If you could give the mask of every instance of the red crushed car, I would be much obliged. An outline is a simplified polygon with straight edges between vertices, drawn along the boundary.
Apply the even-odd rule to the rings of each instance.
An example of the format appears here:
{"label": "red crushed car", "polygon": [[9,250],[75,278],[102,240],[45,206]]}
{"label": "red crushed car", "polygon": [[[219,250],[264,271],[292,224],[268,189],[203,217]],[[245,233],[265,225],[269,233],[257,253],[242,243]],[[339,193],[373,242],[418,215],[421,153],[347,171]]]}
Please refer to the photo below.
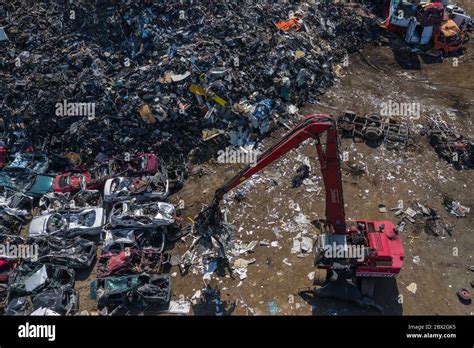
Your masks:
{"label": "red crushed car", "polygon": [[0,283],[8,283],[9,278],[10,274],[13,269],[15,265],[13,262],[5,259],[0,259]]}
{"label": "red crushed car", "polygon": [[132,157],[130,161],[126,162],[127,172],[135,174],[139,173],[142,174],[155,174],[158,169],[158,160],[156,155],[151,153],[142,153],[144,154],[139,154]]}
{"label": "red crushed car", "polygon": [[64,193],[69,192],[76,192],[82,189],[90,189],[92,182],[91,174],[87,170],[82,172],[78,172],[76,173],[72,172],[68,172],[58,175],[54,178],[53,185],[55,192],[60,192]]}

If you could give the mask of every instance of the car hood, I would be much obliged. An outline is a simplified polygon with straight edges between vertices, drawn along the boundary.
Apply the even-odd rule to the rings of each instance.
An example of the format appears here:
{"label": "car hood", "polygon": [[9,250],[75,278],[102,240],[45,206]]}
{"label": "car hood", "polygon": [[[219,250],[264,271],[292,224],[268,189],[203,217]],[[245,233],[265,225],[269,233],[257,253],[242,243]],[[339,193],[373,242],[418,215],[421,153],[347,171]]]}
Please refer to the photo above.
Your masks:
{"label": "car hood", "polygon": [[38,175],[32,186],[30,188],[26,193],[30,195],[39,196],[41,196],[52,190],[53,183],[54,179],[54,177],[50,176]]}
{"label": "car hood", "polygon": [[30,223],[28,231],[29,237],[36,237],[41,235],[45,235],[47,234],[46,229],[46,223],[48,219],[51,215],[46,215],[42,216],[38,216],[33,218]]}

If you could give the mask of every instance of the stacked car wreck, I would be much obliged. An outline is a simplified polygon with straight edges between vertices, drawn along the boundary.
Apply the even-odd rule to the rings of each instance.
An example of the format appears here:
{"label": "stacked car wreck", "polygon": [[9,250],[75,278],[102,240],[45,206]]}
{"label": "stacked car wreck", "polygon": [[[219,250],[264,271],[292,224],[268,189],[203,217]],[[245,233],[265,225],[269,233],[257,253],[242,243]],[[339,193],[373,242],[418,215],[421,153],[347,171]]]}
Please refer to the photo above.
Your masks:
{"label": "stacked car wreck", "polygon": [[392,0],[389,5],[389,15],[385,21],[384,25],[391,31],[401,35],[408,44],[424,49],[434,49],[445,55],[459,52],[463,49],[469,38],[468,32],[472,31],[472,20],[461,7],[451,4],[447,1],[424,1],[414,0],[410,1],[400,0]]}
{"label": "stacked car wreck", "polygon": [[[48,182],[32,194],[27,183],[22,189],[17,184],[21,178],[33,175],[30,181],[35,182],[35,174],[45,174],[51,161],[46,154],[36,155],[29,152],[17,152],[2,172],[5,179],[0,199],[2,222],[1,243],[17,251],[15,255],[3,252],[1,262],[2,306],[6,315],[66,315],[75,314],[79,307],[79,297],[74,285],[76,271],[90,270],[97,258],[97,293],[99,308],[106,312],[116,310],[118,306],[137,302],[143,307],[157,304],[166,305],[170,297],[170,277],[162,274],[169,260],[169,256],[163,252],[168,236],[168,227],[176,223],[177,218],[174,206],[163,201],[176,186],[176,180],[170,183],[167,170],[153,153],[140,153],[122,158],[103,158],[87,171],[62,157],[62,173],[49,172]],[[122,282],[130,283],[129,287],[118,293],[110,290],[111,284],[118,284]],[[26,238],[20,237],[20,233],[27,224]],[[17,253],[21,248],[28,253]]]}

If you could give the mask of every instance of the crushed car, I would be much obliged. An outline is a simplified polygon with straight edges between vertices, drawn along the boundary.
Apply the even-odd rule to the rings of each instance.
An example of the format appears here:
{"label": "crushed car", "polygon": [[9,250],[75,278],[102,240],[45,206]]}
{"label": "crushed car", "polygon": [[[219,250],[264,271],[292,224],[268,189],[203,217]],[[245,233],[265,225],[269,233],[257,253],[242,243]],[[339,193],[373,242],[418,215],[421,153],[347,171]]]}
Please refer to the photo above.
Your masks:
{"label": "crushed car", "polygon": [[20,192],[18,192],[5,188],[1,194],[0,192],[0,209],[4,210],[8,214],[27,219],[30,215],[33,208],[33,197],[24,194]]}
{"label": "crushed car", "polygon": [[40,213],[43,215],[61,211],[77,212],[89,208],[98,208],[102,207],[102,198],[99,190],[81,190],[74,194],[68,193],[51,192],[42,196],[39,201],[39,205]]}
{"label": "crushed car", "polygon": [[78,237],[71,239],[65,239],[52,236],[45,237],[38,237],[33,239],[29,239],[27,243],[38,247],[37,261],[41,263],[48,263],[66,266],[75,269],[86,269],[90,267],[95,259],[97,248],[96,244],[92,241]]}
{"label": "crushed car", "polygon": [[63,266],[51,264],[47,264],[23,262],[23,263],[14,269],[10,276],[9,283],[9,298],[19,297],[27,295],[35,295],[47,289],[67,287],[73,287],[75,280],[75,272],[70,268]]}
{"label": "crushed car", "polygon": [[162,272],[163,268],[169,261],[169,254],[163,253],[162,250],[158,250],[153,248],[140,248],[132,243],[115,242],[102,247],[102,254],[99,259],[97,269],[97,277],[102,278],[112,276],[143,273],[158,274]]}
{"label": "crushed car", "polygon": [[124,171],[130,174],[155,174],[158,170],[159,165],[157,155],[150,153],[144,153],[131,156],[129,160],[125,160],[125,166]]}
{"label": "crushed car", "polygon": [[24,296],[11,299],[6,306],[4,314],[8,316],[23,316],[30,315],[34,316],[57,315],[72,315],[76,314],[79,308],[79,295],[78,291],[66,285],[65,287],[48,289],[33,296]]}
{"label": "crushed car", "polygon": [[130,178],[124,177],[117,177],[107,180],[104,187],[104,202],[113,202],[127,200],[134,198],[143,201],[156,199],[159,200],[165,200],[169,194],[169,182],[166,174],[159,175],[157,174],[153,176],[148,175],[144,176]]}
{"label": "crushed car", "polygon": [[175,208],[172,204],[164,202],[157,202],[141,204],[137,204],[134,200],[129,201],[118,202],[113,205],[109,217],[109,222],[112,227],[125,227],[148,228],[171,225],[175,222]]}
{"label": "crushed car", "polygon": [[126,228],[115,229],[107,230],[104,239],[104,246],[117,242],[132,244],[136,245],[140,248],[153,248],[159,251],[159,252],[163,252],[166,240],[165,232],[163,226],[155,229],[148,229]]}
{"label": "crushed car", "polygon": [[13,173],[17,171],[22,171],[31,172],[37,174],[44,174],[48,170],[48,166],[49,162],[47,155],[43,153],[23,153],[17,152],[15,156],[14,160],[5,167],[4,170],[10,173]]}
{"label": "crushed car", "polygon": [[76,171],[70,171],[57,175],[54,180],[54,191],[64,193],[70,192],[74,193],[80,190],[94,190],[101,189],[106,181],[111,178],[119,172],[120,168],[119,164],[113,160],[107,160],[86,170]]}
{"label": "crushed car", "polygon": [[97,298],[99,308],[105,308],[113,309],[125,305],[135,305],[142,308],[146,308],[155,305],[166,305],[169,303],[171,294],[171,281],[169,275],[155,275],[141,274],[137,275],[114,277],[109,277],[96,280],[92,286],[96,288]]}
{"label": "crushed car", "polygon": [[32,298],[32,311],[30,315],[74,315],[79,310],[79,292],[71,287],[64,287],[62,288],[57,288],[49,289],[38,294]]}
{"label": "crushed car", "polygon": [[63,193],[70,192],[76,192],[82,189],[90,188],[92,185],[92,179],[91,175],[89,171],[84,171],[80,172],[68,172],[55,176],[53,183],[54,191]]}
{"label": "crushed car", "polygon": [[93,208],[91,209],[86,209],[76,212],[62,212],[37,216],[32,219],[28,231],[29,237],[34,237],[52,235],[61,235],[69,238],[77,236],[92,235],[99,235],[102,231],[106,218],[105,210],[102,208]]}
{"label": "crushed car", "polygon": [[29,185],[25,189],[25,193],[30,196],[37,198],[42,196],[47,193],[53,191],[53,187],[54,177],[47,175],[36,175]]}
{"label": "crushed car", "polygon": [[9,214],[4,210],[0,209],[0,233],[3,234],[10,234],[17,235],[20,233],[22,226],[25,221],[23,217],[10,214]]}

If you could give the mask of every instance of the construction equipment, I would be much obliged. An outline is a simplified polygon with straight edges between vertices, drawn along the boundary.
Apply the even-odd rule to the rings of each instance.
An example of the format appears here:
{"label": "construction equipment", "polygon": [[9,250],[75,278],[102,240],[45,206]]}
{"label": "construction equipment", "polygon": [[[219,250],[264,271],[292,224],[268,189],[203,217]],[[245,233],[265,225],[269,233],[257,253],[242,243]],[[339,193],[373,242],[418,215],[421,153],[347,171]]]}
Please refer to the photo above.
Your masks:
{"label": "construction equipment", "polygon": [[[316,281],[320,285],[325,285],[327,280],[337,278],[333,273],[346,274],[349,278],[382,277],[396,277],[403,266],[404,251],[400,235],[392,222],[388,221],[358,220],[346,225],[343,197],[336,122],[330,115],[315,114],[306,117],[288,134],[280,141],[262,154],[254,165],[246,167],[215,192],[214,202],[210,209],[213,214],[208,211],[205,219],[201,217],[199,221],[208,223],[218,215],[220,201],[225,194],[291,150],[295,148],[309,138],[316,140],[316,147],[326,193],[326,219],[323,227],[326,233],[320,235],[316,243],[315,251]],[[321,136],[325,136],[325,145],[321,141]],[[360,287],[365,287],[365,283],[359,282]]]}

